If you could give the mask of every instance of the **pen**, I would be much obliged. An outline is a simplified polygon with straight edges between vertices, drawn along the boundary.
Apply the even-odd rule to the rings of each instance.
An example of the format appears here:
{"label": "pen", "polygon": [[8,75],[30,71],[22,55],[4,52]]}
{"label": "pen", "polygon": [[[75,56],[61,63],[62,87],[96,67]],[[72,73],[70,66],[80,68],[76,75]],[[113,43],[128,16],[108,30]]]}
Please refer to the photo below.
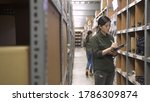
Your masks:
{"label": "pen", "polygon": [[111,39],[111,43],[114,43],[113,39],[112,41]]}

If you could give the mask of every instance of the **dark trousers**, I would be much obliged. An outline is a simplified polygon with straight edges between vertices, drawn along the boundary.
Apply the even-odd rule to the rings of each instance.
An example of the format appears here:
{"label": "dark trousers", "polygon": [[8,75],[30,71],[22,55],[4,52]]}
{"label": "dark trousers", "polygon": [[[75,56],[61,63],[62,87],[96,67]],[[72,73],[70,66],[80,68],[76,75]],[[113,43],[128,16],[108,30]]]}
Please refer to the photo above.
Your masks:
{"label": "dark trousers", "polygon": [[95,79],[95,85],[113,85],[114,78],[115,72],[115,71],[110,72],[108,73],[109,72],[99,71],[95,71],[94,77]]}

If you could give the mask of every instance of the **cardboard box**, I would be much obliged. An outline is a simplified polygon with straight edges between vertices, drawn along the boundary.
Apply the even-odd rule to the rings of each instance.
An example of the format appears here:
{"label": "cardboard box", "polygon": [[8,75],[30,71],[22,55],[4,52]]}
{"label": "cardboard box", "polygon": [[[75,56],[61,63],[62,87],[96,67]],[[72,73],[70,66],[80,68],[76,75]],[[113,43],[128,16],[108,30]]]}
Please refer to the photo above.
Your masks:
{"label": "cardboard box", "polygon": [[135,53],[135,37],[131,37],[131,52],[134,53]]}
{"label": "cardboard box", "polygon": [[3,85],[22,85],[29,84],[29,48],[26,46],[11,46],[13,47],[9,46],[10,47],[6,46],[8,47],[0,47],[0,84]]}

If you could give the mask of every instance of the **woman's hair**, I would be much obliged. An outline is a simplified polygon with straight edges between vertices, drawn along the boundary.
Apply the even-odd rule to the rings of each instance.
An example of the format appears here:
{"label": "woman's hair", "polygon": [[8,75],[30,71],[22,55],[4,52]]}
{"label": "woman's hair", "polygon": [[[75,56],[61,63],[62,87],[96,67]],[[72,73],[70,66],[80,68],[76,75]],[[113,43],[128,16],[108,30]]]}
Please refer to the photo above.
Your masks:
{"label": "woman's hair", "polygon": [[111,20],[106,16],[101,16],[98,20],[98,25],[102,26],[106,24],[107,22],[111,22]]}
{"label": "woman's hair", "polygon": [[86,42],[89,42],[89,37],[92,33],[92,31],[90,29],[87,33],[86,40]]}
{"label": "woman's hair", "polygon": [[87,33],[88,35],[92,34],[92,31],[90,29]]}

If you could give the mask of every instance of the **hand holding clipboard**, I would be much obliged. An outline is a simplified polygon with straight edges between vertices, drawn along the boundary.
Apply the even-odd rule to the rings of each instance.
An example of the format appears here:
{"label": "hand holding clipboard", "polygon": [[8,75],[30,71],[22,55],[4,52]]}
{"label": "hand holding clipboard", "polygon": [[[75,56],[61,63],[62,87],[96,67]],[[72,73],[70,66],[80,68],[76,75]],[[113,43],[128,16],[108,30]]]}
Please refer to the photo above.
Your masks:
{"label": "hand holding clipboard", "polygon": [[[116,51],[126,46],[126,44],[122,44],[120,45],[115,48],[113,48],[113,51]],[[112,45],[114,43],[111,39]]]}
{"label": "hand holding clipboard", "polygon": [[126,46],[126,44],[122,44],[120,45],[116,48],[113,48],[114,51],[116,51]]}

